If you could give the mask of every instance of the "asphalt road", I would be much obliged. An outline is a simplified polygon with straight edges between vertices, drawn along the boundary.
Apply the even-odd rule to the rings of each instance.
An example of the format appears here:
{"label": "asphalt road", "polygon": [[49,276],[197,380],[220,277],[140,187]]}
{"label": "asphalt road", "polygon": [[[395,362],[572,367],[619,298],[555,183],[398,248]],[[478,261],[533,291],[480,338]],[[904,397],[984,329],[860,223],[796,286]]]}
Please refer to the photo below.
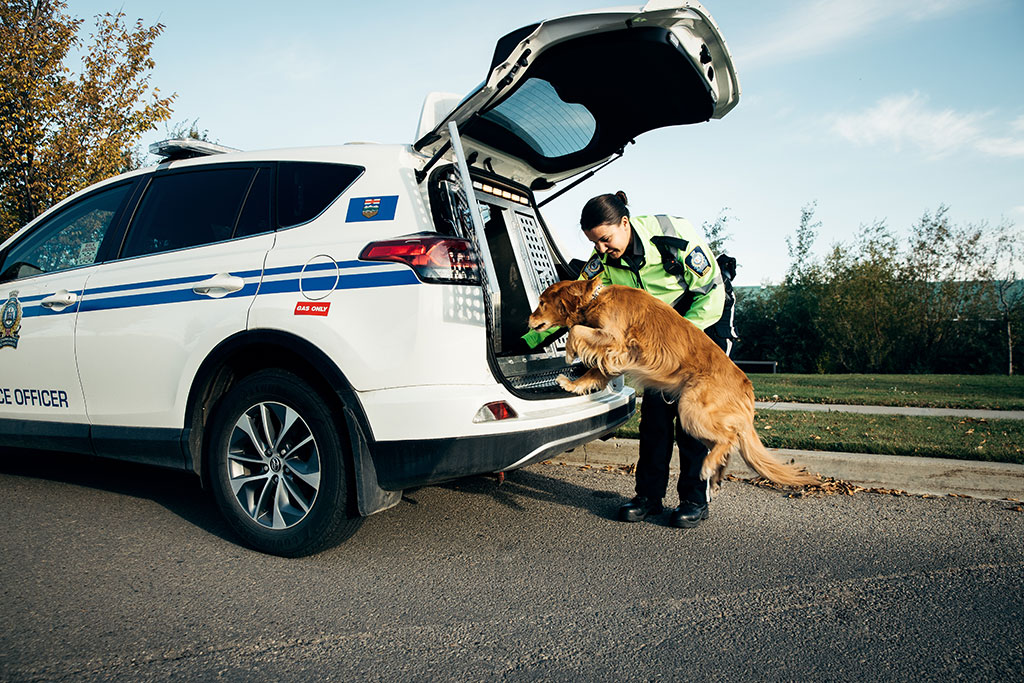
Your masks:
{"label": "asphalt road", "polygon": [[819,680],[1017,679],[1024,668],[1024,514],[1009,502],[871,494],[800,499],[741,483],[727,482],[702,528],[682,532],[659,521],[628,525],[613,521],[616,508],[631,494],[631,476],[542,464],[511,474],[501,486],[490,476],[407,492],[402,505],[371,518],[347,544],[310,558],[288,560],[257,554],[237,545],[190,477],[123,463],[38,454],[0,457],[0,487],[4,524],[0,536],[0,680],[282,680],[651,680]]}

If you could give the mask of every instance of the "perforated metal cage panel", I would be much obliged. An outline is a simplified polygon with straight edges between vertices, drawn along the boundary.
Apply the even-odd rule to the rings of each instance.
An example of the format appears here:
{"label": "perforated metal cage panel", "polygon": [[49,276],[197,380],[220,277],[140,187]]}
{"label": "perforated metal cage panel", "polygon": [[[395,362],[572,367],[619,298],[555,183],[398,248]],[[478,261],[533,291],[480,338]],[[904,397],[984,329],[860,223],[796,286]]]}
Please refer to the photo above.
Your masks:
{"label": "perforated metal cage panel", "polygon": [[[531,215],[516,211],[512,211],[519,237],[517,250],[521,267],[530,274],[532,287],[527,287],[527,294],[531,307],[535,308],[539,303],[540,294],[549,286],[559,279],[539,222]],[[563,336],[548,346],[551,351],[560,352],[564,350],[566,340]]]}
{"label": "perforated metal cage panel", "polygon": [[[538,223],[534,217],[517,212],[514,212],[525,253],[538,295],[558,279],[554,264]],[[536,305],[537,301],[531,301],[531,304]]]}

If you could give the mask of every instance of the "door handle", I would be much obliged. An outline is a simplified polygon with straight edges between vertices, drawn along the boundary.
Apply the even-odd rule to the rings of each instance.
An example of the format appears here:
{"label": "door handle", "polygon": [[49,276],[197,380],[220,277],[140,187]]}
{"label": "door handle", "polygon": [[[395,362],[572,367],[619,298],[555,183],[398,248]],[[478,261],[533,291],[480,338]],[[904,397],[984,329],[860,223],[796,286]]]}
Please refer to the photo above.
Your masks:
{"label": "door handle", "polygon": [[78,299],[77,295],[65,289],[61,289],[53,294],[44,298],[40,303],[43,307],[51,310],[57,312],[61,311],[75,303]]}
{"label": "door handle", "polygon": [[244,281],[241,277],[233,276],[228,273],[220,273],[208,279],[194,285],[192,289],[194,293],[208,296],[214,298],[220,298],[242,289],[244,285]]}

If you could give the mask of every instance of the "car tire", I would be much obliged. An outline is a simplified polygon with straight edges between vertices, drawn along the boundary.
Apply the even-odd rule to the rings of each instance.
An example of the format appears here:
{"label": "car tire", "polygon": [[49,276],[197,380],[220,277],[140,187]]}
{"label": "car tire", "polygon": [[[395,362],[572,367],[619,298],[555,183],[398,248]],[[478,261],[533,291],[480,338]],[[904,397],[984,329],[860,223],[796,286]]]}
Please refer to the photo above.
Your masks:
{"label": "car tire", "polygon": [[348,484],[345,442],[326,402],[314,388],[294,374],[276,368],[257,372],[239,381],[219,400],[207,432],[207,466],[214,498],[229,524],[246,545],[263,552],[290,557],[309,555],[344,541],[358,529],[362,519],[348,516]]}

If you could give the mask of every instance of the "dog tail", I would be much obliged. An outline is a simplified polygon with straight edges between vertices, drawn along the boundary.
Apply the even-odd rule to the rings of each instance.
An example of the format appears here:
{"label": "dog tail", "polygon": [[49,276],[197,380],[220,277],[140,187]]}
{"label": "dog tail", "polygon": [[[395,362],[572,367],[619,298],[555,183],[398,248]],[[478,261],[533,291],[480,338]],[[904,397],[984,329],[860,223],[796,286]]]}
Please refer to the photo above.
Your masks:
{"label": "dog tail", "polygon": [[745,462],[755,471],[762,476],[778,484],[789,486],[796,486],[820,484],[820,480],[818,476],[809,472],[805,469],[781,462],[771,454],[761,441],[753,426],[745,432],[739,435],[739,451]]}

